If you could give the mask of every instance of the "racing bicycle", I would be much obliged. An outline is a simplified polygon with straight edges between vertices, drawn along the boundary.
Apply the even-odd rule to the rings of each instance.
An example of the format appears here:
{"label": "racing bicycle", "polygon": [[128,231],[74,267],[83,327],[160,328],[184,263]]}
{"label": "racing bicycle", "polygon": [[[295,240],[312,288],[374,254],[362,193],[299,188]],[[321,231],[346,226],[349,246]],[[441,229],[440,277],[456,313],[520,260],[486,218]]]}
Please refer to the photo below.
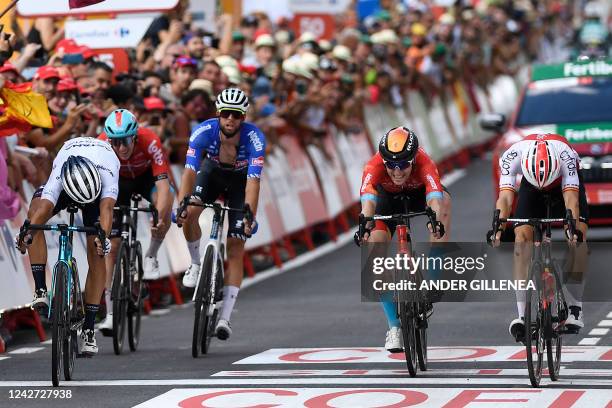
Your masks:
{"label": "racing bicycle", "polygon": [[182,214],[188,206],[193,206],[205,208],[212,208],[214,212],[208,242],[205,247],[204,255],[201,261],[199,274],[193,296],[195,311],[192,341],[192,357],[197,358],[199,354],[207,354],[211,340],[215,335],[215,328],[218,321],[218,309],[215,304],[222,299],[222,293],[224,274],[225,247],[222,241],[222,233],[226,212],[233,211],[244,213],[244,217],[250,222],[254,219],[248,203],[241,209],[227,207],[227,202],[221,203],[215,202],[211,204],[193,202],[186,196],[176,214]]}
{"label": "racing bicycle", "polygon": [[97,222],[94,227],[74,226],[74,215],[78,210],[77,206],[72,205],[67,208],[69,215],[69,224],[58,224],[54,225],[42,224],[31,224],[29,220],[25,221],[19,232],[18,244],[21,244],[29,231],[56,231],[60,232],[58,259],[53,268],[51,291],[49,293],[50,306],[48,312],[48,317],[52,324],[52,383],[55,387],[59,386],[62,368],[65,381],[72,381],[75,362],[78,352],[78,346],[77,339],[85,320],[84,306],[76,260],[72,253],[73,232],[82,232],[98,235],[100,242],[105,242],[105,233]]}
{"label": "racing bicycle", "polygon": [[[405,294],[395,290],[394,299],[396,303],[398,316],[401,324],[404,349],[408,371],[411,377],[416,377],[418,368],[422,371],[427,371],[427,335],[428,319],[431,314],[432,308],[427,296],[427,291],[416,290],[411,293]],[[413,252],[410,230],[410,219],[420,216],[427,216],[432,226],[434,234],[438,232],[444,236],[444,226],[437,221],[435,212],[428,206],[423,212],[410,212],[410,198],[405,195],[400,195],[395,198],[402,201],[404,208],[404,214],[382,215],[375,215],[367,218],[361,214],[359,220],[359,237],[363,237],[366,230],[366,224],[380,220],[394,221],[398,223],[396,227],[397,237],[399,247],[397,252],[401,255],[405,254],[410,256]],[[421,269],[408,276],[418,287],[423,278]]]}
{"label": "racing bicycle", "polygon": [[139,341],[141,318],[143,307],[143,295],[144,291],[143,274],[143,257],[141,244],[137,237],[138,217],[139,212],[151,213],[153,218],[153,226],[158,224],[158,211],[152,203],[147,207],[139,207],[139,202],[143,200],[140,194],[132,194],[132,205],[114,206],[115,213],[121,217],[121,240],[118,250],[113,275],[111,298],[113,302],[113,347],[116,355],[121,355],[123,348],[126,325],[127,324],[129,346],[131,351],[136,351]]}
{"label": "racing bicycle", "polygon": [[532,387],[538,387],[542,378],[544,352],[546,349],[548,372],[551,380],[555,382],[559,378],[562,348],[562,334],[576,333],[565,328],[565,322],[569,314],[560,276],[562,270],[557,261],[552,258],[551,231],[551,224],[562,223],[567,227],[567,233],[570,237],[577,233],[575,225],[571,210],[567,209],[565,218],[550,218],[551,206],[551,198],[546,195],[544,200],[546,207],[546,218],[500,218],[500,210],[495,210],[492,231],[498,231],[501,224],[506,222],[526,224],[531,225],[534,230],[534,244],[528,278],[536,287],[527,289],[526,305],[524,317],[525,321],[525,331],[524,342],[526,349],[527,366],[530,380]]}

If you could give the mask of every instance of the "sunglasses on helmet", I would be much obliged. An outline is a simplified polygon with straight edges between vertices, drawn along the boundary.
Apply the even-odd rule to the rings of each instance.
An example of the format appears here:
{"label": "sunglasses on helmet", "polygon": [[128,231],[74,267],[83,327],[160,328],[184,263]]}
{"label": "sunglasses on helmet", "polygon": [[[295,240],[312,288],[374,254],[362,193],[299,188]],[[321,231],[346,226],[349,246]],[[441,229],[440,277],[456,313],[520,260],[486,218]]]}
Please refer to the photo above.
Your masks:
{"label": "sunglasses on helmet", "polygon": [[244,119],[245,115],[241,112],[232,110],[221,110],[223,111],[219,111],[219,116],[225,119],[229,118],[230,116],[236,120],[240,120]]}
{"label": "sunglasses on helmet", "polygon": [[122,146],[129,147],[134,141],[134,137],[126,137],[122,138],[116,138],[110,139],[110,142],[112,146],[118,148]]}
{"label": "sunglasses on helmet", "polygon": [[408,168],[413,165],[413,161],[411,160],[405,160],[403,161],[386,161],[384,162],[386,167],[390,169],[396,169],[403,170]]}

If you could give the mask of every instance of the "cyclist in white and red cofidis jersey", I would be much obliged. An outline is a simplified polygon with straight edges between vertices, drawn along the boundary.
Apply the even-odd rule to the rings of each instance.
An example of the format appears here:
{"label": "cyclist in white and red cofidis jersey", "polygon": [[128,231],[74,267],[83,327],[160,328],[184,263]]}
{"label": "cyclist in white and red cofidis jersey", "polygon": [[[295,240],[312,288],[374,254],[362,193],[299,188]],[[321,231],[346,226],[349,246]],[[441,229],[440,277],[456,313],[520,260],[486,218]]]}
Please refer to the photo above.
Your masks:
{"label": "cyclist in white and red cofidis jersey", "polygon": [[[146,200],[154,204],[158,212],[158,224],[151,227],[151,241],[143,262],[144,280],[153,280],[159,278],[160,274],[157,254],[165,236],[170,227],[173,192],[169,180],[170,168],[159,137],[150,129],[139,128],[136,117],[126,109],[118,109],[111,113],[106,120],[103,133],[97,138],[110,143],[121,164],[119,174],[119,192],[116,206],[130,205],[132,194],[136,193],[140,195]],[[106,318],[99,326],[100,331],[106,336],[112,335],[112,301],[110,295],[110,289],[118,245],[120,241],[118,235],[121,229],[121,217],[115,214],[113,225],[112,253],[107,259],[106,302],[108,312]]]}
{"label": "cyclist in white and red cofidis jersey", "polygon": [[[586,238],[588,215],[586,195],[579,167],[579,157],[563,136],[556,134],[531,134],[513,145],[505,151],[499,160],[500,171],[499,194],[495,208],[500,210],[500,218],[510,217],[515,196],[518,194],[514,218],[546,218],[544,196],[549,195],[552,205],[550,218],[564,218],[566,209],[570,209],[574,218],[578,220],[576,235],[566,238],[572,243]],[[519,342],[524,338],[525,330],[523,319],[526,301],[524,291],[517,291],[517,303],[518,317],[510,323],[509,332]],[[582,302],[569,298],[570,314],[565,324],[568,329],[578,330],[583,327]],[[515,252],[514,269],[514,276],[520,279],[527,279],[526,274],[530,261],[530,250],[519,250]],[[533,242],[533,226],[518,223],[514,226],[515,238],[515,246]],[[498,231],[488,231],[487,238],[495,247],[499,245],[502,232],[508,225],[502,225]],[[523,176],[517,193],[516,179],[518,174]]]}
{"label": "cyclist in white and red cofidis jersey", "polygon": [[[362,178],[361,196],[362,214],[367,217],[374,215],[388,215],[404,213],[403,201],[394,199],[400,195],[407,195],[410,200],[409,212],[422,212],[428,206],[435,211],[439,223],[443,224],[447,234],[442,236],[438,227],[437,233],[430,236],[431,242],[442,242],[448,239],[451,200],[449,194],[441,183],[436,164],[419,145],[417,136],[410,130],[404,127],[396,127],[388,131],[381,139],[378,151],[365,166]],[[383,297],[381,301],[389,326],[389,330],[386,335],[385,348],[391,352],[402,352],[400,321],[397,316],[397,308],[392,300]],[[395,230],[397,223],[393,221],[378,221],[366,227],[366,231],[363,237],[356,235],[355,239],[357,243],[361,241],[372,243],[389,242]],[[431,232],[433,226],[429,226]]]}

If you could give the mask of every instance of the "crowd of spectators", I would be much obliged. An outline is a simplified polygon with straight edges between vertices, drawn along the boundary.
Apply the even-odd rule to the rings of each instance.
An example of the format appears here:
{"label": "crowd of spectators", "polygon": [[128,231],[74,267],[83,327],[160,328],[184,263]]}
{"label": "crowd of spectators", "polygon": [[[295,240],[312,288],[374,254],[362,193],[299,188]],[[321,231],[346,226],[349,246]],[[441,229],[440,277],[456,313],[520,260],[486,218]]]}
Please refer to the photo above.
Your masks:
{"label": "crowd of spectators", "polygon": [[[309,31],[297,35],[286,17],[273,22],[263,13],[248,14],[237,20],[227,13],[217,17],[215,32],[195,28],[188,10],[188,1],[180,0],[176,8],[155,19],[137,48],[128,50],[130,69],[119,74],[87,47],[65,38],[61,19],[43,18],[32,20],[26,35],[13,17],[11,39],[0,38],[0,88],[6,80],[17,84],[30,81],[33,90],[46,96],[54,124],[53,129],[37,128],[0,140],[0,151],[7,152],[8,182],[11,189],[23,195],[21,180],[25,179],[35,186],[44,182],[49,174],[52,158],[66,139],[80,135],[97,136],[107,114],[117,107],[126,108],[137,114],[141,126],[153,129],[162,139],[172,162],[183,164],[191,129],[194,125],[215,115],[215,97],[220,90],[230,86],[240,87],[250,95],[251,105],[247,120],[254,122],[266,133],[270,148],[291,128],[304,144],[319,143],[328,123],[346,132],[359,131],[363,125],[363,103],[386,103],[401,107],[406,90],[420,90],[427,101],[452,95],[454,82],[459,81],[468,89],[477,85],[485,90],[498,75],[516,75],[520,68],[532,61],[557,62],[567,58],[582,18],[583,0],[480,0],[475,8],[470,2],[459,0],[450,8],[435,7],[430,0],[410,1],[408,7],[401,1],[381,0],[381,10],[360,20],[353,4],[345,13],[336,15],[333,39],[318,39]],[[11,151],[6,146],[22,145],[35,149],[28,153]],[[9,47],[16,51],[9,62]]]}

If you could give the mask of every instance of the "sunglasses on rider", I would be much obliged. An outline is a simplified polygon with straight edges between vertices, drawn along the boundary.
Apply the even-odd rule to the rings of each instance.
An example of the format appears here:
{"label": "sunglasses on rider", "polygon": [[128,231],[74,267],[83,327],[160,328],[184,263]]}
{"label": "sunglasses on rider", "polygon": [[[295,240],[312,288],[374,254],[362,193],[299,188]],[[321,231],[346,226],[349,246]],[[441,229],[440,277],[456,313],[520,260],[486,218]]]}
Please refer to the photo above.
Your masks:
{"label": "sunglasses on rider", "polygon": [[408,168],[412,165],[413,161],[411,160],[407,160],[403,161],[385,161],[385,166],[389,169],[396,169],[403,170]]}
{"label": "sunglasses on rider", "polygon": [[124,138],[110,139],[110,142],[112,146],[118,148],[122,146],[128,147],[133,143],[134,139],[133,137],[126,137]]}
{"label": "sunglasses on rider", "polygon": [[238,111],[230,110],[221,110],[223,111],[219,111],[219,116],[222,118],[226,119],[230,117],[230,116],[236,120],[240,120],[244,119],[244,114]]}

